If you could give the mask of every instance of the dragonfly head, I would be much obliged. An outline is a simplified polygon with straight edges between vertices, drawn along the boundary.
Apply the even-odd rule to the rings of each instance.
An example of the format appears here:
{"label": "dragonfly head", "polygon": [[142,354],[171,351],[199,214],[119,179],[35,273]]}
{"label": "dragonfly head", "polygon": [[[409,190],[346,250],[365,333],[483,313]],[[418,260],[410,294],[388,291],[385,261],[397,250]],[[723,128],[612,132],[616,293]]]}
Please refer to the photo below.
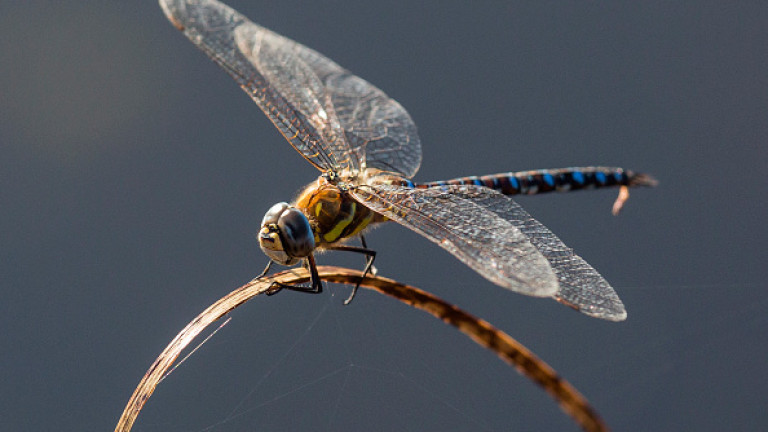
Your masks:
{"label": "dragonfly head", "polygon": [[261,249],[271,260],[279,264],[289,266],[297,264],[300,260],[310,255],[315,248],[314,235],[307,217],[299,209],[289,206],[285,201],[272,206],[264,216],[259,234],[259,241]]}

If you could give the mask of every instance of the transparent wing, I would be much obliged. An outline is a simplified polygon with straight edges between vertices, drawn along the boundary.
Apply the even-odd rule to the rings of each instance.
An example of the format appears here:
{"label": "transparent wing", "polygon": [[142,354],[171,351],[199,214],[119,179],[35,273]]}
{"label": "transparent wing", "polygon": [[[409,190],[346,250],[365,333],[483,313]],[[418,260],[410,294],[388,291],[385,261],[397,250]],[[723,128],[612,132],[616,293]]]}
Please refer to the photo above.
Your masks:
{"label": "transparent wing", "polygon": [[521,207],[511,199],[495,191],[480,186],[469,186],[470,192],[460,192],[461,196],[489,209],[518,228],[542,254],[548,260],[558,279],[560,288],[554,297],[559,301],[581,312],[594,317],[615,321],[623,321],[627,315],[624,305],[613,288],[594,268],[567,246],[553,233],[541,223],[532,217]]}
{"label": "transparent wing", "polygon": [[381,184],[373,186],[362,185],[351,192],[362,203],[373,210],[417,232],[445,249],[478,273],[494,283],[519,293],[535,296],[553,296],[558,290],[557,279],[547,260],[515,225],[501,217],[485,202],[474,199],[488,193],[496,193],[488,189],[466,186],[453,186],[425,189],[414,189],[403,186]]}
{"label": "transparent wing", "polygon": [[[619,321],[626,318],[626,312],[623,304],[611,286],[598,272],[570,249],[554,234],[508,197],[485,187],[469,185],[444,186],[425,189],[408,189],[404,187],[378,185],[372,190],[366,188],[356,191],[365,204],[376,211],[418,232],[449,250],[471,267],[495,283],[506,286],[487,276],[487,272],[501,272],[504,279],[510,270],[497,269],[492,265],[473,266],[470,261],[486,261],[489,255],[500,255],[512,260],[519,266],[541,267],[543,263],[531,257],[530,251],[519,252],[516,245],[522,243],[517,233],[521,233],[547,261],[546,266],[553,270],[560,288],[552,293],[556,299],[588,315],[604,319]],[[462,230],[480,229],[484,234],[481,243],[472,242],[462,253],[470,259],[465,258],[454,252],[446,245],[441,244],[443,237],[454,243],[453,247],[467,247],[455,243],[447,232],[457,226]],[[512,226],[515,230],[510,230],[498,219]],[[489,218],[486,213],[492,213],[497,218]]]}
{"label": "transparent wing", "polygon": [[365,167],[396,173],[408,178],[414,177],[420,166],[422,155],[420,141],[415,124],[406,110],[399,103],[371,84],[345,70],[327,58],[312,50],[305,48],[298,54],[317,74],[325,85],[352,152],[364,163]]}
{"label": "transparent wing", "polygon": [[[359,160],[356,154],[351,152],[339,120],[336,115],[331,98],[321,81],[311,68],[297,56],[297,52],[307,48],[253,23],[240,24],[234,31],[235,41],[241,52],[249,58],[271,87],[289,103],[287,107],[271,107],[275,116],[281,116],[286,112],[291,114],[285,117],[289,125],[304,124],[309,132],[313,132],[317,135],[308,135],[309,140],[318,142],[320,146],[308,147],[312,154],[307,154],[301,146],[297,147],[305,156],[315,157],[325,153],[333,158],[332,168],[338,171],[344,169],[359,170]],[[307,137],[297,136],[301,143],[307,142]],[[286,135],[290,142],[293,137]]]}
{"label": "transparent wing", "polygon": [[[311,93],[310,104],[296,104],[304,107],[300,111],[313,113],[323,108],[314,104],[315,100],[325,103],[325,111],[334,112],[346,140],[345,145],[335,149],[344,164],[348,158],[353,169],[363,166],[400,174],[409,178],[417,172],[421,162],[421,147],[415,124],[405,109],[396,101],[390,98],[382,91],[366,81],[354,75],[320,53],[256,25],[238,27],[236,34],[241,50],[257,61],[257,66],[267,77],[269,81],[291,100],[301,101],[306,93]],[[333,138],[339,133],[334,123]],[[270,49],[265,51],[267,44]]]}
{"label": "transparent wing", "polygon": [[294,51],[299,45],[251,22],[242,15],[225,5],[212,0],[160,0],[160,4],[169,20],[189,38],[193,43],[230,74],[270,119],[295,149],[320,170],[330,170],[355,169],[358,161],[349,160],[350,151],[339,122],[332,109],[330,98],[319,79],[309,67],[295,55]]}
{"label": "transparent wing", "polygon": [[184,32],[190,40],[227,71],[256,102],[294,147],[319,169],[348,170],[357,171],[363,166],[394,172],[409,178],[415,174],[421,163],[421,148],[415,125],[405,109],[374,86],[350,73],[319,53],[257,25],[227,6],[212,0],[160,0],[160,4],[173,24]]}

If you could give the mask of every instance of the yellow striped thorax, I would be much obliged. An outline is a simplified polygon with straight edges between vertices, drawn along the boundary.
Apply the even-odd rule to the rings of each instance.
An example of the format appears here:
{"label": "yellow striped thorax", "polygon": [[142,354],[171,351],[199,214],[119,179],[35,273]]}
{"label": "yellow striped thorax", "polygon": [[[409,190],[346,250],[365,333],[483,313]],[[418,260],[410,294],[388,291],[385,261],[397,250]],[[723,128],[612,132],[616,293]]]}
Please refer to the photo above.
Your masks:
{"label": "yellow striped thorax", "polygon": [[314,233],[316,246],[320,247],[342,241],[359,234],[372,223],[381,222],[385,219],[357,202],[343,190],[329,181],[323,175],[314,182],[308,185],[300,194],[293,206],[299,209],[308,217]]}

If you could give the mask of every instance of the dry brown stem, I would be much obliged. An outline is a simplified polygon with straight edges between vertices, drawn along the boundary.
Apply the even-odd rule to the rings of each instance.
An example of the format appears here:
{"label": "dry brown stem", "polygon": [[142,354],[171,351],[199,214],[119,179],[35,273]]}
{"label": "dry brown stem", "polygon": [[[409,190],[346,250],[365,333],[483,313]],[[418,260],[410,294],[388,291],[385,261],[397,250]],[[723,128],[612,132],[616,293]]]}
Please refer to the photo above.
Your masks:
{"label": "dry brown stem", "polygon": [[[406,304],[429,313],[445,322],[454,326],[480,345],[493,351],[503,360],[545,389],[566,412],[586,431],[595,432],[608,430],[597,413],[577,390],[557,374],[553,369],[514,339],[485,321],[473,316],[427,292],[386,278],[368,275],[360,285],[395,298]],[[292,269],[271,276],[253,280],[228,294],[210,306],[185,327],[170,343],[150,367],[131,397],[116,427],[115,432],[128,432],[146,402],[160,381],[184,349],[209,325],[257,295],[267,292],[273,282],[292,284],[308,282],[309,273],[302,269]],[[351,284],[357,283],[363,275],[359,271],[336,267],[318,267],[321,279],[329,282]]]}

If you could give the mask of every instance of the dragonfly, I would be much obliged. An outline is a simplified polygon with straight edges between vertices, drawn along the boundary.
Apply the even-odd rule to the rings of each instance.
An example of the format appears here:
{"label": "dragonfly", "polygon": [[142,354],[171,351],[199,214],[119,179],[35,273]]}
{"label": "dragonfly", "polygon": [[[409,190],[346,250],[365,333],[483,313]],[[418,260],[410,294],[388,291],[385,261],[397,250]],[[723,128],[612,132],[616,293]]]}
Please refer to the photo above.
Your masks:
{"label": "dragonfly", "polygon": [[[273,262],[287,267],[301,264],[308,268],[312,277],[311,285],[277,287],[316,293],[323,291],[314,256],[317,251],[334,250],[357,252],[366,256],[364,275],[371,273],[376,252],[368,248],[363,235],[367,228],[392,220],[432,241],[494,284],[518,293],[539,297],[551,297],[589,316],[616,321],[626,319],[626,309],[611,285],[589,264],[508,196],[605,187],[621,187],[613,211],[618,212],[628,197],[627,187],[655,185],[651,176],[615,167],[584,167],[503,173],[423,183],[411,181],[421,165],[422,150],[415,124],[406,110],[382,91],[314,50],[254,23],[230,7],[215,0],[160,0],[160,5],[170,22],[230,75],[268,117],[294,149],[321,172],[317,180],[307,185],[292,203],[281,202],[271,207],[263,218],[258,236],[260,246],[270,260],[265,275]],[[349,239],[359,238],[363,247],[347,245]],[[346,303],[355,295],[356,285]]]}

